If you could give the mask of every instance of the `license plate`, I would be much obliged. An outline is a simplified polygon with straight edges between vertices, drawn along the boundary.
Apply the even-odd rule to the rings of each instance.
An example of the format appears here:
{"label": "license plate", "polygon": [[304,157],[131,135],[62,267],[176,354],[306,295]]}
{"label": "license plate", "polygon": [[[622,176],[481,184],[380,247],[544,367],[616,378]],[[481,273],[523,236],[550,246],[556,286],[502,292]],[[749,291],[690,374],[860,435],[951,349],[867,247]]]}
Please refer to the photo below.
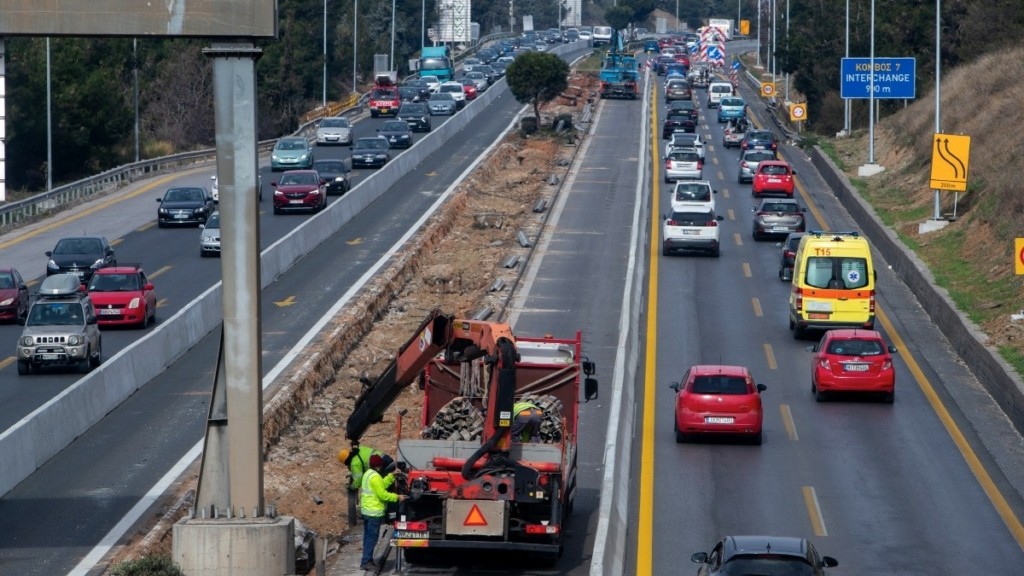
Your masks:
{"label": "license plate", "polygon": [[869,365],[865,364],[857,363],[859,364],[844,364],[844,371],[855,372],[864,372],[868,371]]}
{"label": "license plate", "polygon": [[290,204],[302,204],[305,202],[302,200],[290,200]]}
{"label": "license plate", "polygon": [[111,309],[107,308],[109,309],[100,309],[99,311],[100,315],[119,315],[120,311],[117,309]]}
{"label": "license plate", "polygon": [[788,227],[780,226],[773,226],[772,228],[771,226],[771,231],[775,232],[788,230]]}
{"label": "license plate", "polygon": [[384,108],[380,108],[380,113],[387,113],[389,112],[389,108],[383,107]]}
{"label": "license plate", "polygon": [[808,311],[821,312],[832,312],[832,303],[825,301],[810,301],[805,303],[806,308]]}
{"label": "license plate", "polygon": [[705,423],[710,424],[734,424],[734,417],[710,417],[705,417]]}
{"label": "license plate", "polygon": [[429,539],[429,532],[423,531],[398,531],[396,530],[393,535],[394,538],[415,539]]}
{"label": "license plate", "polygon": [[768,178],[767,181],[769,183],[775,183],[775,184],[783,182],[780,180],[782,179],[774,178]]}
{"label": "license plate", "polygon": [[39,356],[43,361],[50,360],[55,360],[59,359],[59,355],[57,354],[43,354]]}
{"label": "license plate", "polygon": [[762,145],[757,145],[753,147],[753,149],[758,150],[762,150],[766,149],[766,146]]}
{"label": "license plate", "polygon": [[174,217],[176,219],[185,219],[189,216],[186,214],[175,214]]}
{"label": "license plate", "polygon": [[827,313],[809,313],[808,316],[809,319],[827,319],[829,318],[829,314]]}
{"label": "license plate", "polygon": [[688,236],[692,236],[697,235],[700,233],[696,230],[682,230],[682,234]]}

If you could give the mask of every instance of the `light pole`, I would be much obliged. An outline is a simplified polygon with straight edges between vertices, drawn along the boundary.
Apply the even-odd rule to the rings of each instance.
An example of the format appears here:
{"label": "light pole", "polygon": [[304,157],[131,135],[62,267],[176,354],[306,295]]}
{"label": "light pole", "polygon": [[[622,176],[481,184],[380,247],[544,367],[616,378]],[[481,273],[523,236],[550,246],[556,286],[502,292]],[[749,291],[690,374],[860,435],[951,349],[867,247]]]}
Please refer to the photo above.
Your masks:
{"label": "light pole", "polygon": [[[935,32],[936,37],[935,70],[935,127],[936,139],[941,132],[941,0],[936,0],[936,9]],[[941,220],[940,191],[935,189],[934,194],[934,209],[933,220]]]}
{"label": "light pole", "polygon": [[[848,60],[850,56],[849,50],[850,46],[849,35],[850,13],[850,4],[849,0],[846,0],[845,42],[845,56]],[[851,99],[844,99],[844,131],[848,136],[851,131]]]}
{"label": "light pole", "polygon": [[761,11],[762,0],[757,0],[757,51],[756,64],[759,68],[761,65],[761,52],[762,48],[761,43],[761,31],[760,27],[761,21]]}
{"label": "light pole", "polygon": [[392,0],[392,14],[391,33],[390,56],[390,65],[388,70],[397,70],[394,60],[395,42],[396,0]]}
{"label": "light pole", "polygon": [[358,36],[358,0],[354,0],[353,17],[353,65],[352,92],[358,94],[357,81],[358,57],[357,59]]}
{"label": "light pole", "polygon": [[680,27],[679,26],[679,0],[676,0],[675,17],[675,31],[678,32]]}
{"label": "light pole", "polygon": [[875,0],[871,0],[870,19],[870,47],[869,76],[869,136],[868,165],[875,164],[874,151],[874,108],[875,104],[874,91],[874,86],[875,68],[874,64],[875,50]]}
{"label": "light pole", "polygon": [[322,102],[322,106],[326,107],[327,75],[327,0],[324,0],[323,9],[323,81]]}
{"label": "light pole", "polygon": [[776,65],[776,55],[775,55],[777,44],[776,19],[776,0],[771,0],[772,24],[771,62],[772,76],[773,85],[776,81],[777,68]]}
{"label": "light pole", "polygon": [[137,38],[133,38],[133,72],[134,112],[134,129],[135,161],[136,163],[140,161],[140,142],[139,119],[139,90],[138,69],[137,46]]}
{"label": "light pole", "polygon": [[421,41],[420,46],[421,48],[425,46],[425,38],[426,40],[425,31],[425,0],[421,0]]}
{"label": "light pole", "polygon": [[52,190],[52,129],[51,106],[51,62],[50,39],[48,36],[46,39],[46,91],[47,113],[47,191]]}
{"label": "light pole", "polygon": [[[785,63],[788,69],[789,55],[789,37],[790,15],[789,9],[790,5],[790,1],[786,0],[786,17],[785,44],[785,48],[787,51],[787,58]],[[785,76],[785,95],[784,102],[789,102],[789,84],[790,74],[787,68]]]}

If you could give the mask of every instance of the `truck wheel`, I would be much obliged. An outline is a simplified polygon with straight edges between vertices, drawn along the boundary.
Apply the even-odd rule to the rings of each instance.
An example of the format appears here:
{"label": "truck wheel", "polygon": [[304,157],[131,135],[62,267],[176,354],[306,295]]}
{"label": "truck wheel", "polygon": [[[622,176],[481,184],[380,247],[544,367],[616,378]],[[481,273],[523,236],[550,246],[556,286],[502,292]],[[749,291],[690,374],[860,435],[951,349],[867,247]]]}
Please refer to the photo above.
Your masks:
{"label": "truck wheel", "polygon": [[18,361],[18,375],[27,375],[31,373],[31,366],[30,362],[26,361]]}

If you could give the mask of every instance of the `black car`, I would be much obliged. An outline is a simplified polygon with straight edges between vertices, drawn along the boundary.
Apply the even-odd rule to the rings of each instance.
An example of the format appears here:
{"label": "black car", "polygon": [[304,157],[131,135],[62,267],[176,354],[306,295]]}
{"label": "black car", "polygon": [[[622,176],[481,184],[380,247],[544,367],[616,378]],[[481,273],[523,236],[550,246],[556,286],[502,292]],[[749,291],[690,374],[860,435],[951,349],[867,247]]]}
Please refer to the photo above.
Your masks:
{"label": "black car", "polygon": [[789,234],[784,241],[776,244],[781,250],[780,267],[778,275],[781,281],[791,281],[792,278],[796,252],[801,238],[806,234],[800,232]]}
{"label": "black car", "polygon": [[688,114],[680,112],[670,112],[666,117],[663,123],[662,132],[662,139],[670,139],[672,132],[683,132],[692,133],[696,132],[696,123]]}
{"label": "black car", "polygon": [[839,561],[829,556],[820,556],[814,546],[805,538],[770,536],[728,536],[719,541],[710,552],[699,552],[691,555],[691,562],[702,564],[698,570],[698,576],[718,576],[756,574],[784,574],[788,576],[826,576],[825,568],[837,567]]}
{"label": "black car", "polygon": [[[429,98],[430,90],[429,84],[419,78],[406,81],[402,86],[409,88],[415,88],[418,92],[418,101],[425,101]],[[405,102],[404,98],[402,102]]]}
{"label": "black car", "polygon": [[429,109],[425,102],[415,103],[403,103],[398,112],[396,119],[406,122],[414,132],[430,132],[432,129],[431,119]]}
{"label": "black car", "polygon": [[105,237],[93,236],[63,238],[59,240],[53,250],[44,253],[49,259],[46,269],[46,276],[60,274],[75,274],[84,283],[88,283],[96,269],[117,265],[114,249]]}
{"label": "black car", "polygon": [[351,189],[351,183],[349,179],[350,169],[344,160],[338,159],[328,159],[326,160],[316,160],[312,168],[317,171],[322,179],[326,181],[326,193],[329,195],[343,195]]}
{"label": "black car", "polygon": [[694,122],[697,122],[699,118],[699,110],[693,99],[684,99],[680,100],[674,100],[669,103],[668,107],[669,113],[679,112],[687,114]]}
{"label": "black car", "polygon": [[662,76],[667,75],[667,69],[670,64],[674,64],[677,62],[673,56],[665,55],[661,55],[663,56],[658,56],[654,63],[657,75]]}
{"label": "black car", "polygon": [[391,156],[389,145],[387,140],[380,136],[374,136],[372,137],[365,137],[357,139],[352,150],[352,167],[362,166],[373,167],[382,167],[390,160]]}
{"label": "black car", "polygon": [[378,130],[379,134],[387,140],[391,148],[409,148],[413,143],[412,130],[408,123],[400,120],[385,121]]}
{"label": "black car", "polygon": [[740,144],[741,150],[766,150],[777,151],[777,141],[773,132],[769,130],[747,130]]}
{"label": "black car", "polygon": [[162,198],[155,199],[160,205],[158,209],[158,227],[164,227],[170,225],[183,225],[198,226],[205,223],[209,216],[215,210],[215,204],[211,195],[202,187],[175,187],[167,190]]}
{"label": "black car", "polygon": [[414,102],[419,101],[420,95],[420,89],[415,86],[402,86],[398,88],[401,102]]}

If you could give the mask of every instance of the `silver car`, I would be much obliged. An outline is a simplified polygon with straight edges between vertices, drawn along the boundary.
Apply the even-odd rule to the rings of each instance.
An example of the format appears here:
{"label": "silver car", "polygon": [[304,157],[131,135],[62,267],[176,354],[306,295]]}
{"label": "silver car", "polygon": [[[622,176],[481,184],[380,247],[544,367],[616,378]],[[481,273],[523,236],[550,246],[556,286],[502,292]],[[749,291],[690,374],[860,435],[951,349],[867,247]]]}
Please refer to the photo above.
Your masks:
{"label": "silver car", "polygon": [[200,257],[215,256],[220,256],[221,252],[220,223],[219,225],[219,211],[215,211],[210,216],[205,223],[199,227],[202,229],[200,239]]}
{"label": "silver car", "polygon": [[476,71],[464,73],[463,78],[472,80],[475,84],[479,94],[487,90],[489,83],[486,76],[482,72]]}
{"label": "silver car", "polygon": [[350,122],[347,118],[341,117],[329,117],[322,120],[317,130],[316,141],[317,145],[324,145],[337,144],[352,145],[353,141],[352,131]]}
{"label": "silver car", "polygon": [[774,152],[769,150],[744,150],[739,158],[737,182],[742,183],[751,183],[758,166],[762,161],[769,160],[775,160],[776,156]]}
{"label": "silver car", "polygon": [[456,101],[451,93],[443,93],[439,92],[431,94],[428,104],[431,115],[451,115],[455,114],[457,107]]}

